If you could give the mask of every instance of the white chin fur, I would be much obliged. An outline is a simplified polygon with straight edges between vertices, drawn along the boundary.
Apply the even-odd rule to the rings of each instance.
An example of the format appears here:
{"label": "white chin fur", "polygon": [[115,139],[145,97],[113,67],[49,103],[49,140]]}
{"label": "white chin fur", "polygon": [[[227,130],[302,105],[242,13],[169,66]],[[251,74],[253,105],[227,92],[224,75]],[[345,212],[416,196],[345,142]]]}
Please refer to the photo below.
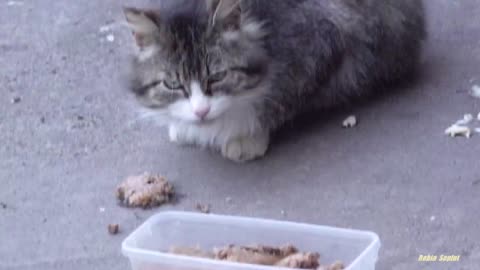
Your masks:
{"label": "white chin fur", "polygon": [[170,134],[173,130],[176,136],[172,138],[175,142],[183,144],[194,144],[205,147],[209,147],[220,148],[233,138],[248,136],[257,133],[261,128],[251,99],[239,99],[223,97],[211,102],[211,111],[208,116],[204,121],[200,121],[194,114],[188,101],[180,102],[172,105],[169,110],[172,117],[170,123]]}

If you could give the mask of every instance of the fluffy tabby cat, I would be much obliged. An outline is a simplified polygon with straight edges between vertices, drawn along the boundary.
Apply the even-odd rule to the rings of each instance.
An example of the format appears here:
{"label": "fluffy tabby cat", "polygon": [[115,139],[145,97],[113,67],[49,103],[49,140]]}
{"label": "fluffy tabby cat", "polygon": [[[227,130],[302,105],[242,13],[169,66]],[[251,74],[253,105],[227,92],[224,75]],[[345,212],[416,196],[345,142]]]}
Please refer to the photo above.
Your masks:
{"label": "fluffy tabby cat", "polygon": [[267,151],[271,133],[287,121],[304,112],[331,107],[370,93],[375,89],[382,89],[412,74],[418,61],[425,32],[423,0],[158,0],[158,7],[154,10],[142,10],[134,8],[125,8],[126,20],[135,37],[137,52],[133,65],[133,91],[144,106],[149,108],[168,123],[170,140],[182,144],[195,144],[219,149],[224,157],[236,161],[247,161],[263,156]]}

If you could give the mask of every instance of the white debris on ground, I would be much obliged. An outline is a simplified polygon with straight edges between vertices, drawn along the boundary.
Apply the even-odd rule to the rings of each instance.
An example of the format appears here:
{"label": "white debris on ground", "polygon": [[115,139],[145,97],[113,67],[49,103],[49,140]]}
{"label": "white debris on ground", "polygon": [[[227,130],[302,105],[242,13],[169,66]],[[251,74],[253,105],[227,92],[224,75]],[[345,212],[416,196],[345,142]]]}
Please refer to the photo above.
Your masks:
{"label": "white debris on ground", "polygon": [[342,126],[345,128],[352,128],[356,126],[357,124],[357,120],[356,116],[352,115],[348,117],[343,121]]}
{"label": "white debris on ground", "polygon": [[112,34],[110,34],[106,36],[106,40],[110,42],[114,42],[115,40],[115,36]]}
{"label": "white debris on ground", "polygon": [[474,119],[472,114],[465,114],[463,118],[463,119],[458,120],[455,125],[467,125]]}
{"label": "white debris on ground", "polygon": [[24,2],[20,1],[8,1],[7,4],[9,6],[20,6],[24,5]]}
{"label": "white debris on ground", "polygon": [[99,27],[99,33],[104,35],[105,39],[109,42],[113,42],[115,41],[115,37],[113,33],[115,28],[119,27],[120,25],[120,24],[115,22],[111,22],[111,23],[106,24]]}
{"label": "white debris on ground", "polygon": [[480,86],[478,85],[474,85],[473,87],[472,85],[471,94],[472,96],[478,98],[480,98]]}
{"label": "white debris on ground", "polygon": [[455,124],[445,130],[445,134],[451,137],[464,136],[462,137],[470,138],[471,134],[471,130],[469,127],[457,125]]}
{"label": "white debris on ground", "polygon": [[102,33],[109,32],[111,30],[111,26],[109,25],[104,25],[105,26],[102,26],[99,28],[99,32]]}
{"label": "white debris on ground", "polygon": [[[459,120],[445,130],[445,134],[451,137],[463,137],[470,138],[473,132],[480,133],[480,128],[473,128],[471,124],[474,120],[480,121],[480,112],[476,116],[476,117],[472,114],[465,114],[462,119]],[[480,85],[473,85],[470,92],[471,97],[480,98]],[[469,82],[471,83],[474,81],[473,79]]]}
{"label": "white debris on ground", "polygon": [[109,33],[114,32],[114,30],[123,26],[124,22],[110,21],[105,24],[99,27],[99,33]]}

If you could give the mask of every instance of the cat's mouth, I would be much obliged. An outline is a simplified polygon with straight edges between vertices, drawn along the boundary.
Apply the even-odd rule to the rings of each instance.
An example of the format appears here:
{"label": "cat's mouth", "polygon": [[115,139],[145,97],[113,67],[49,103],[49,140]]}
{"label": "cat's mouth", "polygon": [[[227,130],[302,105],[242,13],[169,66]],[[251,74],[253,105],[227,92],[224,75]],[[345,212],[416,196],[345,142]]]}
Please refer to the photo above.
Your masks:
{"label": "cat's mouth", "polygon": [[217,120],[215,119],[197,119],[193,121],[192,120],[192,124],[199,126],[206,126],[211,125]]}
{"label": "cat's mouth", "polygon": [[214,124],[214,120],[205,120],[195,123],[195,125],[202,127],[210,126]]}

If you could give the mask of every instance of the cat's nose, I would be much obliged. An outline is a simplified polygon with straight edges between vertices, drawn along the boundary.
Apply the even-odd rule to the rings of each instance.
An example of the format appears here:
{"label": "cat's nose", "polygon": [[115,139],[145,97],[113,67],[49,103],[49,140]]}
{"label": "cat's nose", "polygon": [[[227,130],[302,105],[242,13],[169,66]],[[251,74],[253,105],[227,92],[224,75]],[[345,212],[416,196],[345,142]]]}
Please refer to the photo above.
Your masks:
{"label": "cat's nose", "polygon": [[196,109],[194,112],[197,117],[201,119],[203,119],[207,116],[210,111],[210,107],[201,107],[203,108]]}

